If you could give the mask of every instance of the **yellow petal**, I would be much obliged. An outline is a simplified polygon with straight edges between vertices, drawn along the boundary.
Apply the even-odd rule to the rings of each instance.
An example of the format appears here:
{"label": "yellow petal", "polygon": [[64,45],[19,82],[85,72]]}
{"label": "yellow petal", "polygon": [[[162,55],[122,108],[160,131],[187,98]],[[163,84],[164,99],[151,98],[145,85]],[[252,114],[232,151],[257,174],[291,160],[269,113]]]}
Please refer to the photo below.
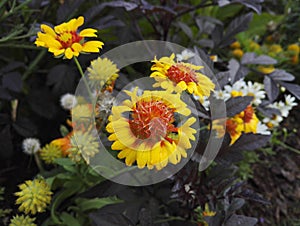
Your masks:
{"label": "yellow petal", "polygon": [[83,47],[82,51],[87,52],[97,52],[101,51],[98,49],[101,49],[104,44],[103,42],[99,41],[89,41],[83,44]]}
{"label": "yellow petal", "polygon": [[57,35],[53,29],[49,26],[45,24],[42,24],[41,26],[41,30],[45,33],[55,38]]}
{"label": "yellow petal", "polygon": [[67,48],[65,52],[65,56],[67,59],[71,59],[73,56],[74,55],[72,50],[70,49],[72,48]]}
{"label": "yellow petal", "polygon": [[97,35],[95,33],[98,31],[95,29],[87,28],[89,29],[85,29],[83,30],[78,34],[82,37],[97,37]]}

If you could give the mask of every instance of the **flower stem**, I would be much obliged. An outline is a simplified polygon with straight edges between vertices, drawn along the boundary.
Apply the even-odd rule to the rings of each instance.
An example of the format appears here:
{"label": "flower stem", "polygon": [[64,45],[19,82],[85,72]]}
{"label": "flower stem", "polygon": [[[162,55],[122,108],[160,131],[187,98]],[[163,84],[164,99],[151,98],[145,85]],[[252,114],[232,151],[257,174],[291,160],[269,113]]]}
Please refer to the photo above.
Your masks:
{"label": "flower stem", "polygon": [[93,100],[92,97],[92,93],[90,89],[89,85],[86,79],[81,66],[77,58],[75,57],[73,57],[73,58],[78,69],[84,82],[88,92],[90,100],[92,101]]}
{"label": "flower stem", "polygon": [[35,161],[41,173],[45,171],[39,158],[37,153],[35,153],[34,156]]}
{"label": "flower stem", "polygon": [[300,150],[298,150],[284,143],[285,142],[278,141],[277,143],[284,148],[288,149],[289,150],[298,154],[300,154]]}

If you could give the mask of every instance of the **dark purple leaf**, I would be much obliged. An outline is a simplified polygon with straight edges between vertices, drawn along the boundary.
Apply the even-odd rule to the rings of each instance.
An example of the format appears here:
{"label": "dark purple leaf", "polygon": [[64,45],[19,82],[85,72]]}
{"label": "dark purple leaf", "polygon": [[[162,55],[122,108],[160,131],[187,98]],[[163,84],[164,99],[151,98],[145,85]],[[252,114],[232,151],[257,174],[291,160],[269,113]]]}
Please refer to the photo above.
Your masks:
{"label": "dark purple leaf", "polygon": [[250,8],[256,12],[256,13],[260,14],[262,9],[262,7],[260,3],[262,3],[265,1],[263,0],[233,0],[232,3],[239,3],[244,5],[249,8]]}
{"label": "dark purple leaf", "polygon": [[39,90],[32,90],[28,96],[27,99],[29,104],[33,111],[40,115],[41,116],[50,119],[54,117],[57,111],[57,105],[51,97],[52,97],[51,93],[46,89],[43,89]]}
{"label": "dark purple leaf", "polygon": [[226,72],[218,72],[216,75],[217,81],[221,89],[227,84],[228,84],[230,76],[230,72],[228,71],[224,71]]}
{"label": "dark purple leaf", "polygon": [[256,54],[252,52],[248,53],[245,53],[242,58],[241,61],[242,64],[250,64],[265,65],[276,64],[277,62],[277,60],[273,59],[273,58],[266,55],[261,55],[256,57]]}
{"label": "dark purple leaf", "polygon": [[218,3],[220,7],[222,7],[230,4],[237,3],[242,4],[249,8],[250,8],[256,12],[256,13],[260,14],[262,9],[262,6],[259,4],[265,1],[263,0],[231,0],[233,1],[227,0],[219,0]]}
{"label": "dark purple leaf", "polygon": [[4,75],[3,74],[2,81],[2,85],[3,87],[15,92],[20,92],[22,88],[22,81],[21,74],[18,72],[11,72]]}
{"label": "dark purple leaf", "polygon": [[274,116],[272,115],[281,115],[281,114],[280,110],[276,109],[277,108],[272,108],[264,106],[259,106],[258,105],[257,110],[260,112],[265,116],[271,118]]}
{"label": "dark purple leaf", "polygon": [[293,84],[284,82],[280,82],[280,86],[281,85],[284,87],[299,100],[300,100],[300,86],[296,84]]}
{"label": "dark purple leaf", "polygon": [[12,99],[12,97],[9,92],[6,88],[0,87],[0,97],[1,99],[10,100]]}
{"label": "dark purple leaf", "polygon": [[202,39],[198,41],[198,44],[203,47],[213,48],[214,46],[214,42],[212,40],[208,39]]}
{"label": "dark purple leaf", "polygon": [[0,154],[2,160],[2,158],[6,159],[10,158],[13,154],[13,148],[12,137],[9,124],[8,126],[7,124],[0,132],[0,141],[1,145]]}
{"label": "dark purple leaf", "polygon": [[223,38],[223,26],[221,25],[216,25],[213,31],[212,32],[211,36],[214,43],[214,46],[218,46],[219,44]]}
{"label": "dark purple leaf", "polygon": [[255,150],[264,146],[268,143],[271,137],[270,135],[255,134],[251,133],[246,133],[248,134],[243,133],[237,141],[231,146],[230,151],[248,151]]}
{"label": "dark purple leaf", "polygon": [[75,73],[72,68],[68,65],[64,64],[60,64],[58,65],[53,67],[49,72],[47,76],[47,80],[46,84],[53,87],[53,92],[56,94],[60,95],[64,94],[68,92],[72,92],[75,86],[75,80],[76,78]]}
{"label": "dark purple leaf", "polygon": [[234,19],[228,26],[225,34],[224,37],[219,46],[221,48],[229,45],[233,42],[234,38],[235,35],[239,33],[248,29],[248,26],[253,17],[253,13],[249,13],[244,15],[243,15]]}
{"label": "dark purple leaf", "polygon": [[0,72],[3,73],[11,72],[12,71],[20,67],[24,67],[24,63],[22,62],[20,62],[14,61],[10,63],[2,68],[1,68]]}
{"label": "dark purple leaf", "polygon": [[23,118],[21,119],[17,119],[17,121],[12,125],[15,130],[21,135],[24,137],[30,137],[36,135],[37,131],[37,127],[28,119],[27,118]]}
{"label": "dark purple leaf", "polygon": [[271,204],[270,201],[267,200],[260,195],[251,190],[247,189],[245,190],[244,190],[240,193],[239,193],[238,197],[239,197],[253,201],[255,201],[261,203],[265,205],[269,205]]}
{"label": "dark purple leaf", "polygon": [[284,70],[278,69],[277,69],[269,75],[273,80],[284,81],[293,81],[295,79],[294,75],[293,75],[289,73]]}
{"label": "dark purple leaf", "polygon": [[249,69],[246,67],[242,65],[235,59],[231,59],[229,62],[228,66],[230,75],[230,83],[233,84],[237,81],[243,78],[249,73]]}
{"label": "dark purple leaf", "polygon": [[178,25],[187,36],[192,39],[193,37],[193,33],[191,29],[188,25],[184,23],[179,21],[178,24]]}
{"label": "dark purple leaf", "polygon": [[232,117],[246,109],[246,107],[250,104],[253,99],[253,97],[249,96],[236,96],[238,97],[233,97],[226,101],[226,111],[227,117]]}
{"label": "dark purple leaf", "polygon": [[233,214],[226,222],[224,226],[254,226],[259,221],[256,218]]}
{"label": "dark purple leaf", "polygon": [[106,6],[113,7],[121,7],[125,8],[126,11],[131,11],[137,8],[138,6],[138,4],[133,2],[126,2],[122,0],[120,0],[118,1],[107,2],[106,5]]}
{"label": "dark purple leaf", "polygon": [[279,94],[279,90],[278,85],[275,81],[268,76],[266,75],[264,78],[264,84],[265,90],[270,101],[271,102],[272,102],[277,98]]}
{"label": "dark purple leaf", "polygon": [[242,208],[242,207],[245,203],[245,200],[241,198],[234,198],[230,204],[229,208],[227,210],[227,214],[232,214],[236,211]]}
{"label": "dark purple leaf", "polygon": [[59,7],[56,14],[57,16],[56,20],[57,24],[59,24],[68,20],[70,15],[72,15],[74,11],[75,11],[79,8],[81,4],[85,2],[85,0],[65,0],[63,4]]}

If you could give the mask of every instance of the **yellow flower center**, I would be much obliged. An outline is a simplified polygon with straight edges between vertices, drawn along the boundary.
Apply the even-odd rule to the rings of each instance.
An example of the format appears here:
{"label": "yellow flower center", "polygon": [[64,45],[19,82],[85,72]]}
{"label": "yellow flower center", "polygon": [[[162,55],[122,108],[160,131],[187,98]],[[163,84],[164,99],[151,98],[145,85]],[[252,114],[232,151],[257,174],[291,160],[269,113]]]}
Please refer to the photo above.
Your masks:
{"label": "yellow flower center", "polygon": [[141,100],[137,102],[130,116],[131,118],[129,121],[130,128],[132,132],[137,138],[142,139],[155,139],[152,141],[157,142],[157,139],[161,140],[161,136],[167,139],[168,134],[173,132],[177,132],[178,130],[172,123],[175,121],[174,114],[175,109],[170,108],[166,103],[160,100],[159,101],[155,100],[145,101],[146,100]]}
{"label": "yellow flower center", "polygon": [[60,42],[63,47],[63,48],[67,48],[72,46],[73,43],[78,43],[84,38],[80,36],[74,31],[66,31],[62,33],[57,36],[57,40]]}
{"label": "yellow flower center", "polygon": [[174,65],[173,65],[167,70],[167,74],[166,75],[169,79],[177,84],[178,83],[182,81],[183,81],[186,83],[194,82],[196,83],[198,82],[195,70],[183,64],[179,63]]}

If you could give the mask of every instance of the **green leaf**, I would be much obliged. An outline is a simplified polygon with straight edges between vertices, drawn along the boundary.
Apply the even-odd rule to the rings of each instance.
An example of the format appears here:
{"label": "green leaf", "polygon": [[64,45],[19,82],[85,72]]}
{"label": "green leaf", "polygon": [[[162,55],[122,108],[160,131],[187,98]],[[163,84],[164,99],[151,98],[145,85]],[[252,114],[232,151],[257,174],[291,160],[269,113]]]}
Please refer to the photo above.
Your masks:
{"label": "green leaf", "polygon": [[75,201],[75,202],[81,210],[82,211],[89,211],[95,209],[99,209],[107,205],[121,203],[124,201],[119,199],[115,196],[111,196],[113,197],[97,198],[91,199],[81,198],[77,198]]}
{"label": "green leaf", "polygon": [[55,163],[59,165],[65,169],[66,171],[73,172],[77,172],[77,170],[75,164],[71,159],[67,158],[58,158],[54,160],[54,164]]}
{"label": "green leaf", "polygon": [[71,215],[65,212],[63,212],[60,216],[60,218],[64,224],[64,225],[71,226],[80,226],[80,222],[75,218]]}

